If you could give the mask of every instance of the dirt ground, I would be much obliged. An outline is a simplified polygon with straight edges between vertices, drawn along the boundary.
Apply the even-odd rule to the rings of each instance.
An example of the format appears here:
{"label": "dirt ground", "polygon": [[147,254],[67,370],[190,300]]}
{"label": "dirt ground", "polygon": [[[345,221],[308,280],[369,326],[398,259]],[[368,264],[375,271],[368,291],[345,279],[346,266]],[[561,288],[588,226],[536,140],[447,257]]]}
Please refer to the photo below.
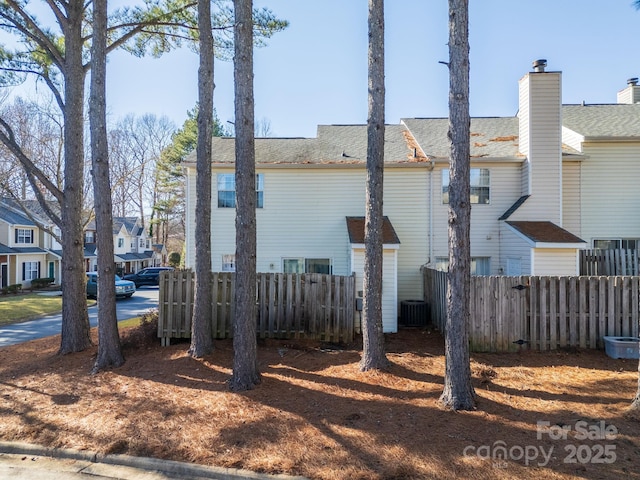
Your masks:
{"label": "dirt ground", "polygon": [[456,413],[441,409],[436,402],[442,391],[444,364],[442,335],[434,331],[413,329],[387,336],[387,352],[392,365],[388,372],[360,373],[358,367],[360,344],[340,346],[317,343],[269,340],[260,342],[259,354],[262,382],[256,389],[242,394],[228,392],[226,383],[231,374],[232,342],[216,341],[216,352],[204,360],[194,360],[187,355],[188,342],[160,348],[159,340],[144,346],[127,331],[126,365],[111,371],[89,376],[97,348],[62,357],[56,355],[59,336],[0,349],[0,438],[51,446],[155,457],[271,473],[297,474],[316,479],[501,479],[524,478],[567,479],[640,479],[640,420],[625,413],[637,389],[638,367],[636,360],[612,360],[601,351],[561,351],[546,353],[472,354],[472,368],[478,403],[477,411]]}

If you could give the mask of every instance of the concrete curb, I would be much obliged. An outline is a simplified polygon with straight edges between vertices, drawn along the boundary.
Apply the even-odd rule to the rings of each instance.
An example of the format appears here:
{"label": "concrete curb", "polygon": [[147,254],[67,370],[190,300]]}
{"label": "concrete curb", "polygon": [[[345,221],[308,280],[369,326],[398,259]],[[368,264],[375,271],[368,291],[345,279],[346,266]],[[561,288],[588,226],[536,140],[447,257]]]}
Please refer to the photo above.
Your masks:
{"label": "concrete curb", "polygon": [[50,457],[54,458],[78,460],[109,465],[130,467],[150,471],[155,471],[179,475],[189,478],[195,477],[219,480],[309,480],[305,477],[297,476],[263,474],[245,470],[217,467],[213,467],[174,461],[145,457],[137,457],[119,454],[101,454],[93,452],[72,449],[52,448],[21,442],[6,442],[0,441],[0,453]]}

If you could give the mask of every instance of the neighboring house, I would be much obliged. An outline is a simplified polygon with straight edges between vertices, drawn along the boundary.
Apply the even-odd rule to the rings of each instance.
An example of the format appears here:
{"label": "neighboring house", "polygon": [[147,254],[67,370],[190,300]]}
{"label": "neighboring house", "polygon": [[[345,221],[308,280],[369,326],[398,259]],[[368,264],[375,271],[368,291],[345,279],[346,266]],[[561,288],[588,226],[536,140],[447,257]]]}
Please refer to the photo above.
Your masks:
{"label": "neighboring house", "polygon": [[[619,93],[617,105],[561,105],[561,72],[546,72],[546,62],[539,61],[519,82],[519,108],[516,117],[471,119],[471,241],[472,273],[478,275],[578,275],[579,250],[587,247],[637,248],[640,241],[640,219],[635,211],[640,202],[640,89],[635,78]],[[257,266],[259,272],[317,272],[344,275],[355,273],[360,291],[363,253],[361,217],[365,215],[366,154],[367,138],[365,125],[318,126],[317,138],[256,138]],[[420,267],[448,268],[448,203],[449,167],[448,119],[444,118],[411,118],[386,127],[384,194],[385,233],[384,248],[384,331],[396,331],[400,301],[423,298]],[[227,271],[235,269],[235,227],[234,138],[214,138],[212,161],[212,270]],[[186,160],[186,267],[195,267],[195,155]]]}
{"label": "neighboring house", "polygon": [[[14,200],[3,197],[0,201],[0,286],[5,287],[12,284],[21,284],[26,288],[30,287],[32,279],[49,277],[54,279],[54,283],[61,284],[61,246],[57,241],[47,230],[52,231],[59,235],[59,229],[52,224],[45,216],[35,201],[24,201],[22,206]],[[22,207],[28,209],[29,215],[25,213]]]}
{"label": "neighboring house", "polygon": [[[167,253],[163,245],[152,245],[151,241],[142,225],[141,220],[136,217],[113,217],[114,260],[116,267],[122,274],[135,273],[145,267],[165,265]],[[96,226],[94,220],[87,225],[84,232],[85,240],[85,255],[87,271],[97,271],[97,258],[98,250],[96,246]],[[87,258],[87,252],[94,256]]]}

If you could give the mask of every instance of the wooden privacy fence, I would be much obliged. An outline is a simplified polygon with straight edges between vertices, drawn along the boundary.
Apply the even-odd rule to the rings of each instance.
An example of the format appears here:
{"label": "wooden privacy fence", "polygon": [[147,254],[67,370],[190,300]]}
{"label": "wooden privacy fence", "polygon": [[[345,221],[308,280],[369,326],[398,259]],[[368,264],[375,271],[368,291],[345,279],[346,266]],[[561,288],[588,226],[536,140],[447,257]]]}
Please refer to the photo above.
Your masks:
{"label": "wooden privacy fence", "polygon": [[[603,336],[638,336],[640,289],[640,277],[634,276],[589,277],[487,276],[471,276],[469,340],[471,350],[497,352],[516,351],[521,348],[530,348],[536,350],[552,350],[565,347],[594,348],[603,348]],[[446,317],[446,305],[447,273],[424,268],[425,299],[431,306],[432,321],[444,332]],[[527,342],[522,346],[516,343],[520,340]]]}
{"label": "wooden privacy fence", "polygon": [[614,275],[623,276],[629,275],[634,276],[640,275],[638,254],[638,250],[622,249],[593,249],[589,250],[580,250],[580,274],[590,276],[598,275],[610,276]]}
{"label": "wooden privacy fence", "polygon": [[[304,338],[335,342],[348,342],[353,341],[355,309],[355,277],[313,274],[257,273],[256,323],[259,338]],[[190,338],[194,296],[195,276],[191,270],[177,271],[163,272],[160,276],[159,312],[158,333],[163,345],[168,345],[170,338]],[[213,337],[220,339],[231,337],[233,329],[235,273],[227,272],[211,272],[212,299],[211,310]]]}

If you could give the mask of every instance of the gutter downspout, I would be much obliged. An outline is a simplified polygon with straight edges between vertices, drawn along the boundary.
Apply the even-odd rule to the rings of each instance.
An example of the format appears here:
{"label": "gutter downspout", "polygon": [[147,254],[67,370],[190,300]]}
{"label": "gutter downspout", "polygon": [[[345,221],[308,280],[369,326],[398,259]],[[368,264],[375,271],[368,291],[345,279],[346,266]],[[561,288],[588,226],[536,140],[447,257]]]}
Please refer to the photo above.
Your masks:
{"label": "gutter downspout", "polygon": [[429,230],[428,239],[429,243],[428,258],[428,265],[433,263],[433,196],[433,173],[435,162],[433,158],[429,158],[429,164],[428,168],[429,176],[429,182],[428,219],[428,226]]}

